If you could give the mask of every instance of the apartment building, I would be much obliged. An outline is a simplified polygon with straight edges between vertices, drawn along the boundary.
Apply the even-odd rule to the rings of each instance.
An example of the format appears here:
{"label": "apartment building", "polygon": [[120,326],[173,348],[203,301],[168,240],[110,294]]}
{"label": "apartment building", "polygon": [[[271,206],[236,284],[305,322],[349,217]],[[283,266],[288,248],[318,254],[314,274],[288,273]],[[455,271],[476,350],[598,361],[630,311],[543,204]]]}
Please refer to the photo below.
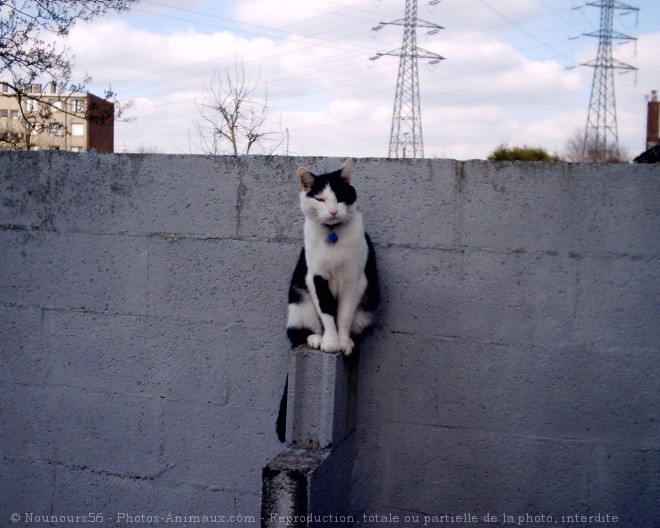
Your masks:
{"label": "apartment building", "polygon": [[19,98],[5,83],[0,82],[0,149],[9,150],[58,150],[80,152],[92,150],[109,153],[114,152],[114,104],[93,94],[57,94],[55,83],[50,83],[47,90],[42,90],[42,86],[37,84],[30,86],[23,97]]}

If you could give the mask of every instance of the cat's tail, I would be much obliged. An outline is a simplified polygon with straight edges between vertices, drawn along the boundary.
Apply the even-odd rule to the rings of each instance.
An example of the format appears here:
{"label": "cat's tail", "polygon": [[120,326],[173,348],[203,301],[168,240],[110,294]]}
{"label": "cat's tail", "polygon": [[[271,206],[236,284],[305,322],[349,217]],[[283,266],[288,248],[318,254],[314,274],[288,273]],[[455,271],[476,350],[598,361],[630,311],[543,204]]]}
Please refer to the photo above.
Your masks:
{"label": "cat's tail", "polygon": [[279,441],[283,443],[286,441],[286,423],[287,415],[288,393],[288,376],[287,374],[284,390],[281,398],[278,415],[276,423],[276,430]]}

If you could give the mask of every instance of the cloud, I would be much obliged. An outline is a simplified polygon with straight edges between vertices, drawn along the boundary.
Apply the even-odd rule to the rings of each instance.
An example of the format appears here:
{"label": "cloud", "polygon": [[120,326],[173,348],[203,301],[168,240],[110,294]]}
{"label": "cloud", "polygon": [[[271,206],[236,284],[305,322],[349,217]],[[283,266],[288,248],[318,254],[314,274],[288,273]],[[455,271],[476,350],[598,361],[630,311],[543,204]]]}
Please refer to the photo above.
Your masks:
{"label": "cloud", "polygon": [[[387,154],[398,65],[397,57],[384,56],[375,62],[369,60],[376,52],[394,50],[401,46],[402,28],[391,24],[376,33],[370,29],[380,21],[392,21],[403,16],[401,0],[366,1],[356,0],[291,0],[285,9],[271,0],[243,0],[222,5],[225,11],[198,15],[182,9],[158,7],[161,16],[138,13],[107,17],[74,28],[67,43],[77,58],[78,73],[88,72],[94,79],[93,91],[100,92],[110,84],[121,98],[134,99],[135,124],[117,124],[117,145],[152,145],[166,152],[190,152],[188,136],[199,113],[195,105],[215,71],[232,67],[237,57],[251,82],[258,79],[268,95],[269,126],[288,129],[290,154],[383,156]],[[447,27],[433,36],[418,32],[418,45],[448,58],[431,68],[426,61],[418,62],[426,154],[461,158],[485,157],[500,142],[521,143],[533,141],[555,152],[562,149],[567,137],[586,115],[592,70],[584,67],[565,69],[595,57],[595,42],[589,39],[569,40],[569,36],[592,27],[593,21],[570,10],[570,5],[537,0],[465,0],[459,4],[445,1],[429,12],[427,3],[420,1],[418,16]],[[654,56],[660,45],[660,33],[640,34],[637,57],[633,56],[633,45],[617,49],[621,59],[639,66],[637,86],[633,75],[616,77],[621,142],[640,145],[644,137],[645,95],[660,84]],[[211,4],[202,2],[186,9],[211,10]],[[156,7],[145,2],[144,9],[156,12]]]}

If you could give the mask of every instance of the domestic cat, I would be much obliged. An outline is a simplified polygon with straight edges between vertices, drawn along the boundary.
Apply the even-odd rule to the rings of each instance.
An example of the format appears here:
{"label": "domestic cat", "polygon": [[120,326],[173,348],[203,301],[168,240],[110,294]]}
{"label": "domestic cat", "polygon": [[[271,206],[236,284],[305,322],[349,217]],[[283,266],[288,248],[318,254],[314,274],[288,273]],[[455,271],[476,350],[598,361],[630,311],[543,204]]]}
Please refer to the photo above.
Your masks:
{"label": "domestic cat", "polygon": [[[306,168],[299,168],[296,173],[300,189],[300,206],[305,218],[304,231],[304,244],[290,283],[288,298],[287,334],[294,348],[303,344],[328,352],[341,352],[348,357],[359,344],[365,330],[373,325],[380,298],[376,260],[373,244],[364,230],[362,215],[356,208],[357,194],[352,184],[353,159],[347,159],[340,170],[316,176]],[[288,377],[280,404],[276,428],[280,442],[285,442]]]}
{"label": "domestic cat", "polygon": [[342,352],[349,356],[365,330],[373,324],[379,301],[379,291],[375,252],[369,236],[364,231],[362,215],[357,208],[357,194],[352,184],[353,159],[347,159],[340,170],[316,176],[306,168],[299,168],[296,173],[300,189],[300,206],[305,218],[304,229],[304,245],[290,283],[287,328],[287,333],[293,347],[303,344],[328,352]]}

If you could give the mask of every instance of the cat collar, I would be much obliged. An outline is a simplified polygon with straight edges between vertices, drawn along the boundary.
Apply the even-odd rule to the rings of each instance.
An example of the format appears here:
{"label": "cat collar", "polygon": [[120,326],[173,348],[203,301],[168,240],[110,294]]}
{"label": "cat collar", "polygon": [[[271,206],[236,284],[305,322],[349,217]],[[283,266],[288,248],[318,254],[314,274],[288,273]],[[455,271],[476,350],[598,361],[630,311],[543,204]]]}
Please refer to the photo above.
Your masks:
{"label": "cat collar", "polygon": [[340,237],[336,234],[335,229],[337,228],[337,224],[323,224],[330,232],[325,238],[325,242],[329,245],[333,245],[337,243]]}

